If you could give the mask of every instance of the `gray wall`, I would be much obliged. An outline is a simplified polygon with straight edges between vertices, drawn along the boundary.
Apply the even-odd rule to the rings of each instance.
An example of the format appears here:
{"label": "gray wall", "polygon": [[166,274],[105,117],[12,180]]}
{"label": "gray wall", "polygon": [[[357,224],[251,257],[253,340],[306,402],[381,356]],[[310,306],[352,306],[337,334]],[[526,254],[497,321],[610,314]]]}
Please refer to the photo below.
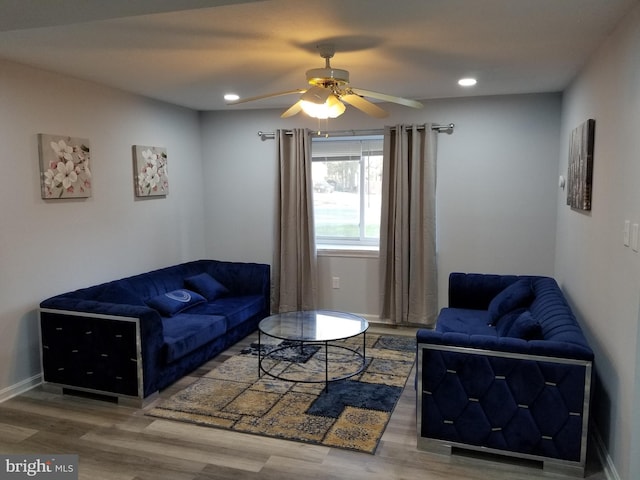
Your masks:
{"label": "gray wall", "polygon": [[[298,126],[333,130],[380,128],[386,124],[422,122],[457,123],[454,135],[439,135],[438,192],[438,254],[440,306],[446,305],[446,277],[451,270],[556,275],[583,325],[596,352],[597,389],[594,414],[605,449],[611,454],[604,460],[608,471],[624,480],[640,477],[640,418],[634,406],[640,403],[640,330],[640,255],[621,244],[623,220],[640,223],[640,161],[640,135],[636,133],[640,112],[640,6],[636,8],[599,51],[564,96],[553,94],[429,100],[421,111],[389,106],[392,116],[380,121],[351,111],[328,124],[299,117],[280,121],[276,110],[197,113],[81,81],[6,62],[0,62],[0,143],[3,147],[4,182],[0,194],[0,401],[40,380],[36,307],[41,299],[60,292],[200,257],[271,262],[276,171],[275,142],[262,142],[255,132]],[[40,133],[67,134],[91,139],[94,196],[87,200],[43,201],[40,196],[36,135]],[[372,316],[377,314],[377,257],[322,257],[320,261],[321,302],[328,308],[340,308]],[[569,209],[557,184],[558,174],[566,175],[569,132],[588,117],[597,119],[593,210],[585,215]],[[163,199],[136,201],[133,196],[131,147],[135,143],[168,147],[171,194]],[[330,276],[341,276],[341,290],[330,289]]]}
{"label": "gray wall", "polygon": [[628,480],[640,478],[640,439],[638,405],[640,401],[640,387],[638,383],[639,334],[638,329],[640,289],[640,254],[623,245],[623,222],[640,223],[640,136],[638,132],[640,119],[640,5],[626,17],[624,22],[601,47],[565,94],[563,109],[560,165],[560,173],[566,174],[570,131],[590,117],[596,121],[592,210],[585,214],[568,208],[561,197],[558,201],[558,219],[556,253],[556,275],[580,319],[585,326],[596,354],[597,387],[594,402],[598,429],[621,479]]}
{"label": "gray wall", "polygon": [[[7,62],[0,62],[0,138],[3,178],[0,194],[0,363],[0,400],[39,381],[40,365],[36,308],[41,300],[55,294],[131,274],[204,256],[203,205],[199,127],[197,113],[62,76]],[[38,132],[89,138],[91,147],[92,197],[81,200],[41,200],[37,138]],[[170,194],[167,198],[135,201],[133,191],[133,168],[131,147],[135,144],[163,146],[167,148]]]}
{"label": "gray wall", "polygon": [[[437,222],[440,304],[445,306],[448,274],[452,271],[468,271],[506,273],[553,274],[556,215],[561,95],[557,94],[448,99],[427,101],[423,110],[416,110],[391,105],[385,106],[392,114],[388,119],[376,120],[350,110],[344,116],[320,124],[320,128],[329,130],[382,128],[386,124],[422,122],[455,123],[455,134],[438,134]],[[207,252],[211,257],[232,258],[249,258],[270,263],[272,258],[274,204],[277,167],[275,140],[261,141],[256,132],[301,126],[318,129],[318,122],[302,117],[281,121],[278,110],[211,112],[202,114]],[[321,307],[343,309],[374,317],[378,314],[377,256],[334,256],[321,254],[319,261]],[[330,288],[333,275],[341,278],[339,291]]]}

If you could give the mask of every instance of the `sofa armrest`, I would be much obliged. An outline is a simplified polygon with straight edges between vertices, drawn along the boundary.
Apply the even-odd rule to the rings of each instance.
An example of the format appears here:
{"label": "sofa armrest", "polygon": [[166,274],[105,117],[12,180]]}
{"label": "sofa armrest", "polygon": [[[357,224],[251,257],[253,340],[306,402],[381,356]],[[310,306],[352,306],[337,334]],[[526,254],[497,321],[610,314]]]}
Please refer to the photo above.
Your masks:
{"label": "sofa armrest", "polygon": [[[457,336],[422,334],[418,340],[417,397],[418,447],[429,450],[434,444],[467,448],[544,461],[545,468],[580,472],[584,473],[591,388],[592,361],[534,354],[534,348],[528,354],[511,351],[507,348],[497,349],[501,339],[488,340],[469,337],[467,341]],[[470,347],[471,340],[485,348]]]}
{"label": "sofa armrest", "polygon": [[518,280],[519,277],[514,275],[507,275],[485,274],[452,272],[449,277],[449,287],[448,291],[449,297],[449,307],[456,308],[487,310],[490,302],[496,295],[508,286]]}
{"label": "sofa armrest", "polygon": [[54,297],[41,303],[40,320],[42,358],[44,380],[66,387],[95,392],[115,394],[125,397],[143,398],[157,390],[154,372],[162,360],[162,348],[164,343],[162,322],[158,313],[147,307]]}

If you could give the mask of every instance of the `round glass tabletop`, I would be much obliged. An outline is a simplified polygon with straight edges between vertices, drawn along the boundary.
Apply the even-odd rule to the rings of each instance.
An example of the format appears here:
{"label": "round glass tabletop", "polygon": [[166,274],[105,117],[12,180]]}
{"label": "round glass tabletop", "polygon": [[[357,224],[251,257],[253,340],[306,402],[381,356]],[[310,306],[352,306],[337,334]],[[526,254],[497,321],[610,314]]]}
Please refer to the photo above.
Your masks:
{"label": "round glass tabletop", "polygon": [[318,342],[338,340],[354,337],[365,332],[369,326],[367,320],[351,313],[325,310],[302,311],[288,312],[272,315],[262,320],[259,325],[259,331],[271,337],[280,339],[304,342]]}

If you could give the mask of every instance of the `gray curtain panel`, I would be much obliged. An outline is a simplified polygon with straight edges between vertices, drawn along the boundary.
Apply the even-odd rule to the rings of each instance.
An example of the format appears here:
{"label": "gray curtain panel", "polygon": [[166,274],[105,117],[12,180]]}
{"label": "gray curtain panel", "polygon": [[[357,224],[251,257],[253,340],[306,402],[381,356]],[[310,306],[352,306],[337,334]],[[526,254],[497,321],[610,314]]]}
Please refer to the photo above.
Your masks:
{"label": "gray curtain panel", "polygon": [[410,324],[431,325],[435,323],[437,310],[436,233],[436,133],[427,125],[385,127],[380,247],[380,316],[383,321],[398,324]]}
{"label": "gray curtain panel", "polygon": [[315,309],[317,304],[317,263],[314,225],[311,168],[311,139],[306,129],[294,129],[290,131],[278,130],[276,134],[276,143],[279,161],[279,179],[276,215],[275,244],[273,264],[273,291],[272,306],[274,312],[280,312]]}

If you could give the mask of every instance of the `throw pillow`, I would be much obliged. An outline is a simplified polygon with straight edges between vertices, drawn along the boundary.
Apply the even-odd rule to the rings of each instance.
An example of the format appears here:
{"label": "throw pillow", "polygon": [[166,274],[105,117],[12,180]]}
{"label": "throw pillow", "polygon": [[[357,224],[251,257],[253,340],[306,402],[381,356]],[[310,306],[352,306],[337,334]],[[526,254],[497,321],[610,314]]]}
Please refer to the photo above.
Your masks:
{"label": "throw pillow", "polygon": [[193,306],[206,302],[205,298],[195,292],[185,289],[179,289],[162,294],[151,298],[146,301],[148,306],[158,311],[163,316],[170,317]]}
{"label": "throw pillow", "polygon": [[207,273],[202,273],[197,275],[185,278],[185,286],[204,296],[208,301],[212,301],[225,294],[229,293],[228,289],[214,278]]}
{"label": "throw pillow", "polygon": [[516,320],[522,313],[526,311],[526,308],[518,308],[505,314],[495,322],[496,333],[500,336],[507,336],[508,332],[511,328]]}
{"label": "throw pillow", "polygon": [[521,339],[528,340],[543,339],[541,325],[534,319],[530,311],[527,310],[522,313],[513,323],[505,335],[508,337],[519,338]]}
{"label": "throw pillow", "polygon": [[520,279],[504,289],[493,298],[490,303],[488,309],[490,324],[495,326],[497,321],[505,314],[518,308],[528,307],[534,299],[534,295],[532,285],[530,279]]}

